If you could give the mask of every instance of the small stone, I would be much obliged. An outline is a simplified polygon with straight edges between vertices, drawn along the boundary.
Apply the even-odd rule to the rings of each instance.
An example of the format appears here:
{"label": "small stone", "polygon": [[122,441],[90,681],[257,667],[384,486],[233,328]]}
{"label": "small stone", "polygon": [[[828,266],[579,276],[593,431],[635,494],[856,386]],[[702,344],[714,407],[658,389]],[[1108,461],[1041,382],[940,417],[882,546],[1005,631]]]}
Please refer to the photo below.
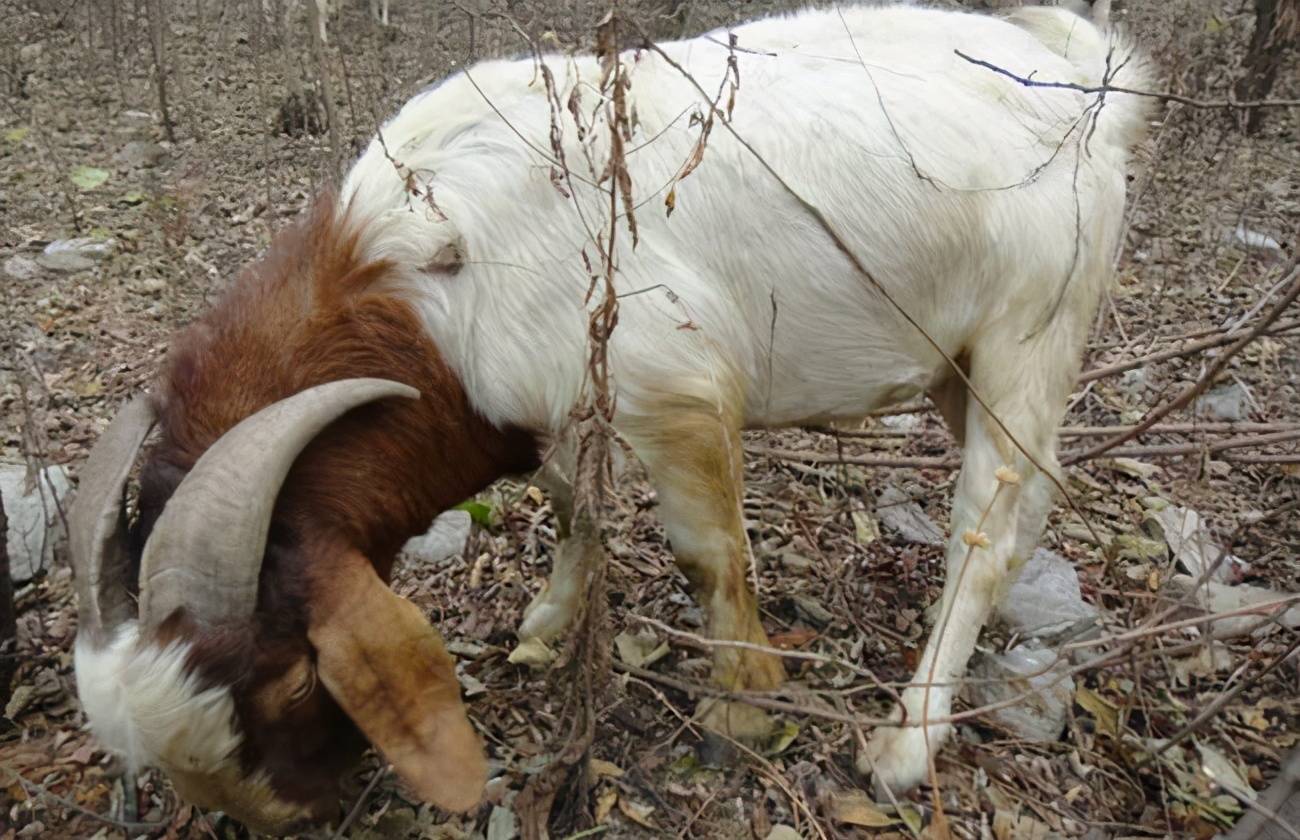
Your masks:
{"label": "small stone", "polygon": [[1057,632],[1070,627],[1083,620],[1095,619],[1098,614],[1097,608],[1083,600],[1077,574],[1071,562],[1055,552],[1040,547],[1027,561],[998,609],[998,616],[1007,627],[1025,636],[1040,636]]}
{"label": "small stone", "polygon": [[764,840],[802,840],[801,836],[796,829],[788,825],[781,824],[773,826]]}
{"label": "small stone", "polygon": [[153,297],[158,297],[167,288],[167,284],[164,280],[157,278],[147,278],[138,285],[138,290]]}
{"label": "small stone", "polygon": [[150,141],[135,140],[128,143],[116,154],[115,160],[124,165],[134,167],[149,168],[155,166],[162,161],[166,154],[165,149],[158,144]]}
{"label": "small stone", "polygon": [[499,806],[494,806],[489,817],[486,836],[488,840],[511,840],[518,836],[518,828],[516,816],[511,809]]}
{"label": "small stone", "polygon": [[40,267],[36,261],[22,255],[14,255],[5,261],[3,268],[6,275],[17,280],[26,280],[31,279],[39,273]]}
{"label": "small stone", "polygon": [[972,706],[979,707],[996,704],[1018,696],[1030,688],[1033,692],[1011,704],[990,712],[988,717],[1017,737],[1032,741],[1056,741],[1064,729],[1074,693],[1074,679],[1064,674],[1069,668],[1068,660],[1058,657],[1054,651],[1020,645],[1006,653],[982,656],[971,670],[972,678],[963,691]]}
{"label": "small stone", "polygon": [[944,533],[905,492],[891,485],[884,488],[877,501],[876,516],[884,528],[895,533],[905,542],[924,545],[941,546],[944,542]]}
{"label": "small stone", "polygon": [[1234,382],[1230,384],[1218,387],[1201,396],[1195,401],[1194,410],[1196,415],[1212,421],[1227,422],[1239,422],[1248,418],[1250,405],[1248,394],[1242,386]]}
{"label": "small stone", "polygon": [[101,240],[85,237],[57,240],[48,244],[37,259],[37,263],[50,270],[72,273],[87,270],[111,254],[116,246],[116,239]]}
{"label": "small stone", "polygon": [[20,48],[19,53],[20,64],[31,65],[43,54],[43,43],[31,43]]}
{"label": "small stone", "polygon": [[61,510],[66,510],[66,501],[71,485],[66,469],[61,466],[49,467],[38,473],[32,488],[27,486],[27,466],[20,464],[2,464],[0,468],[0,490],[8,520],[7,546],[9,554],[11,578],[18,583],[26,582],[38,573],[52,567],[55,545],[66,535]]}
{"label": "small stone", "polygon": [[410,560],[431,565],[438,564],[462,553],[470,534],[472,521],[469,513],[465,511],[453,510],[444,513],[438,517],[426,533],[407,542],[402,551]]}
{"label": "small stone", "polygon": [[[1259,636],[1283,627],[1293,630],[1300,627],[1300,604],[1290,603],[1285,611],[1278,607],[1270,608],[1273,616],[1271,621],[1263,605],[1285,601],[1290,594],[1247,584],[1229,585],[1212,580],[1200,583],[1197,577],[1189,575],[1175,575],[1170,581],[1170,588],[1181,595],[1198,601],[1206,612],[1212,614],[1236,612],[1240,614],[1219,618],[1210,625],[1211,635],[1214,639],[1234,638],[1248,633]],[[1251,612],[1243,612],[1253,607],[1261,608]]]}
{"label": "small stone", "polygon": [[782,552],[779,559],[782,566],[787,570],[796,574],[801,574],[810,570],[813,565],[813,561],[801,554],[791,550],[787,550]]}

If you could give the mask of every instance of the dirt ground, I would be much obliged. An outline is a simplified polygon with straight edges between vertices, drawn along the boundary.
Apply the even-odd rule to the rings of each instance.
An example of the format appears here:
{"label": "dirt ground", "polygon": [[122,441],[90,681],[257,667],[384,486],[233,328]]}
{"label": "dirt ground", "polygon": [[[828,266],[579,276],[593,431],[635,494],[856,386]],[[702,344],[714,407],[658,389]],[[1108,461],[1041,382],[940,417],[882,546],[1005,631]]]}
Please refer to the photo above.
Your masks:
{"label": "dirt ground", "polygon": [[[550,816],[550,836],[764,838],[782,824],[804,837],[945,836],[1011,838],[1210,837],[1231,825],[1244,807],[1230,789],[1263,788],[1300,732],[1300,690],[1295,631],[1282,626],[1212,644],[1194,622],[1151,628],[1174,600],[1175,559],[1147,521],[1165,503],[1199,511],[1212,538],[1246,563],[1234,582],[1300,593],[1300,514],[1258,521],[1300,490],[1300,397],[1300,325],[1296,308],[1228,364],[1214,386],[1268,442],[1217,451],[1211,444],[1241,435],[1180,427],[1142,437],[1128,458],[1090,460],[1068,470],[1079,513],[1057,506],[1043,544],[1074,562],[1084,599],[1099,609],[1102,633],[1077,664],[1064,735],[1035,743],[1009,735],[990,713],[966,718],[936,764],[941,795],[917,790],[893,808],[860,798],[852,758],[864,732],[842,718],[884,714],[890,696],[843,663],[865,666],[886,682],[907,680],[942,583],[942,549],[881,526],[881,495],[910,497],[922,515],[943,527],[954,469],[922,460],[953,456],[955,443],[928,407],[866,423],[871,435],[837,437],[810,429],[750,434],[746,507],[750,537],[761,562],[759,600],[774,643],[820,657],[791,658],[785,736],[753,754],[703,740],[689,721],[707,672],[707,650],[637,618],[650,616],[679,631],[701,632],[703,616],[670,558],[647,485],[628,480],[608,526],[607,638],[623,640],[597,677],[598,714],[589,772],[565,779]],[[525,45],[499,10],[543,43],[588,47],[602,8],[591,2],[391,0],[391,25],[376,25],[363,2],[344,2],[322,54],[339,135],[314,130],[326,117],[303,9],[294,10],[287,43],[272,0],[0,0],[0,456],[6,461],[78,466],[118,405],[147,386],[174,331],[202,309],[369,137],[377,122],[413,92],[477,56],[521,52]],[[1123,254],[1084,366],[1092,371],[1180,347],[1266,312],[1300,228],[1300,108],[1273,110],[1258,135],[1246,138],[1233,112],[1168,104],[1139,156]],[[455,817],[408,801],[394,777],[363,768],[345,837],[506,837],[544,817],[520,794],[566,744],[570,665],[537,674],[506,662],[523,607],[545,578],[555,544],[549,506],[523,482],[504,482],[482,497],[492,521],[476,528],[463,555],[444,567],[403,569],[396,588],[434,614],[458,658],[470,708],[500,772],[485,808]],[[67,564],[59,563],[19,590],[19,665],[14,698],[0,719],[0,837],[237,837],[242,827],[182,805],[158,774],[139,776],[138,814],[125,814],[121,769],[85,732],[71,676],[75,613]],[[1204,100],[1224,99],[1237,76],[1255,18],[1247,4],[1214,0],[1128,0],[1118,11],[1162,67],[1161,89]],[[1132,423],[1200,377],[1222,346],[1153,361],[1080,385],[1065,425],[1084,428]],[[790,4],[705,0],[668,12],[669,3],[622,3],[662,37],[744,19]],[[35,261],[47,243],[75,236],[109,242],[107,255],[81,271],[51,271]],[[165,48],[172,138],[161,121],[146,5],[167,10]],[[997,625],[980,642],[985,655],[1011,649],[1020,639]],[[1300,98],[1300,70],[1292,61],[1273,96]],[[869,466],[831,462],[836,455],[895,459],[925,466]],[[1190,425],[1198,416],[1179,410],[1162,422]],[[1101,438],[1073,437],[1062,448],[1071,452]]]}

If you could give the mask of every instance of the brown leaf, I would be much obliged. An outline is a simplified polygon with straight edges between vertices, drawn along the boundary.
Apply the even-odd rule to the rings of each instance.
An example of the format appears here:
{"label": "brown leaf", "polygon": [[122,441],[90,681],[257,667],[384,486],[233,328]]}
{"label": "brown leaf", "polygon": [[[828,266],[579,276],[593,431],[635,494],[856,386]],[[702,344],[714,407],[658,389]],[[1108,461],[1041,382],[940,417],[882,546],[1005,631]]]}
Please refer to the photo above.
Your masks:
{"label": "brown leaf", "polygon": [[770,635],[769,640],[773,646],[782,649],[794,649],[802,647],[818,637],[818,633],[810,628],[800,627],[794,627],[787,631]]}
{"label": "brown leaf", "polygon": [[649,818],[656,808],[638,803],[622,796],[618,800],[618,806],[621,812],[631,820],[648,829],[655,830],[656,826]]}
{"label": "brown leaf", "polygon": [[882,812],[867,795],[860,791],[847,791],[833,795],[831,801],[832,816],[837,822],[871,828],[881,828],[896,824],[899,820]]}

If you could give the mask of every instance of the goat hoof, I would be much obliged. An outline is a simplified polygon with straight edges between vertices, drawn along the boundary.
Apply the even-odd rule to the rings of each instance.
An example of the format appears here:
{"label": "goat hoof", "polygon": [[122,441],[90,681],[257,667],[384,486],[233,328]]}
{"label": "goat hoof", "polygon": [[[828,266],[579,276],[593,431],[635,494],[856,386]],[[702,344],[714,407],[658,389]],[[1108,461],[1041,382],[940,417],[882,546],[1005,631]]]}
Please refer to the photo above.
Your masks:
{"label": "goat hoof", "polygon": [[508,661],[513,664],[524,665],[530,668],[539,669],[546,668],[556,657],[556,653],[548,648],[544,642],[535,637],[523,639],[508,656]]}
{"label": "goat hoof", "polygon": [[[871,777],[877,801],[887,801],[889,794],[899,795],[921,784],[929,775],[927,736],[921,727],[892,727],[877,729],[857,757],[856,768],[860,774]],[[948,726],[930,726],[928,748],[937,751],[947,736]]]}
{"label": "goat hoof", "polygon": [[573,605],[557,603],[549,587],[540,592],[525,609],[517,633],[518,637],[526,643],[531,640],[542,642],[552,640],[563,634],[568,627],[576,610]]}

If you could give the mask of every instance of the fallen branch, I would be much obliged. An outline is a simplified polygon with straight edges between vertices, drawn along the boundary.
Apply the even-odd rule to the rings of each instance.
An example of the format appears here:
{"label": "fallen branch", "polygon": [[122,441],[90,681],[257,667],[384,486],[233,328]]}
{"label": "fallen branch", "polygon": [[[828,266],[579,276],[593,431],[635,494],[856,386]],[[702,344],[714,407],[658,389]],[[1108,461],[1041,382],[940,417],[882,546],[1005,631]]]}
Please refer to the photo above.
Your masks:
{"label": "fallen branch", "polygon": [[[1242,333],[1241,328],[1191,342],[1181,347],[1164,350],[1100,368],[1091,369],[1080,375],[1078,382],[1081,384],[1115,375],[1150,364],[1191,355],[1201,351],[1229,344],[1236,340]],[[1263,334],[1274,335],[1300,328],[1300,319],[1291,319],[1279,322],[1266,330]]]}
{"label": "fallen branch", "polygon": [[1202,100],[1172,93],[1141,90],[1108,84],[1092,85],[1053,81],[1042,81],[1019,75],[989,62],[968,55],[959,50],[954,49],[955,54],[970,63],[989,69],[1026,87],[1075,90],[1082,93],[1093,94],[1119,93],[1178,103],[1194,108],[1209,109],[1295,108],[1300,106],[1300,99],[1270,99],[1250,101],[1238,101],[1230,97],[1224,100]]}
{"label": "fallen branch", "polygon": [[[1098,447],[1092,451],[1070,451],[1062,453],[1062,462],[1067,466],[1104,457],[1153,458],[1182,457],[1205,454],[1212,455],[1231,450],[1264,446],[1300,440],[1300,429],[1290,428],[1269,434],[1258,434],[1210,442],[1124,447],[1109,449]],[[846,465],[891,469],[956,469],[962,465],[959,457],[920,457],[859,456],[797,451],[747,445],[745,452],[752,456],[773,458],[807,464]],[[1223,459],[1234,463],[1287,464],[1300,462],[1300,453],[1252,456],[1248,458],[1228,457]],[[1141,430],[1136,426],[1116,428],[1125,429],[1120,436],[1154,433],[1151,429]]]}
{"label": "fallen branch", "polygon": [[1282,313],[1300,297],[1300,253],[1296,254],[1283,273],[1291,277],[1287,290],[1264,317],[1225,350],[1205,371],[1199,379],[1174,399],[1150,411],[1144,419],[1129,431],[1108,439],[1092,448],[1062,461],[1064,467],[1102,455],[1131,440],[1157,424],[1160,420],[1174,411],[1185,407],[1207,389],[1232,358],[1278,320]]}

